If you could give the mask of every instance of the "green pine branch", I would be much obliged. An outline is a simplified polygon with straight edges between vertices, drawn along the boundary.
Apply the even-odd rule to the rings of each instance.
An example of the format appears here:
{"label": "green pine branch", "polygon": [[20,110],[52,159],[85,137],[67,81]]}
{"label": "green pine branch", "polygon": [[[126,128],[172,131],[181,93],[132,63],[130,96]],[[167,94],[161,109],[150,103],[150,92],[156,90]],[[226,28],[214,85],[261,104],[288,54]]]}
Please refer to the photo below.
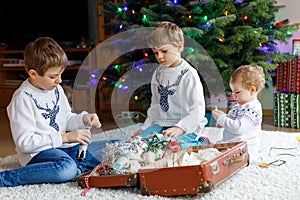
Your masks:
{"label": "green pine branch", "polygon": [[[118,19],[109,26],[115,31],[125,31],[129,28],[145,27],[152,27],[159,21],[170,21],[175,23],[181,27],[185,35],[193,40],[203,47],[215,63],[223,77],[225,86],[228,86],[229,78],[234,69],[241,65],[247,64],[254,65],[259,65],[263,67],[267,77],[269,76],[268,72],[275,70],[278,62],[284,62],[293,58],[293,56],[278,52],[277,43],[287,43],[288,39],[292,36],[293,32],[299,29],[300,23],[289,24],[287,20],[280,24],[275,21],[275,14],[285,5],[277,5],[275,0],[245,0],[241,2],[234,0],[219,0],[201,1],[187,0],[177,4],[172,1],[166,1],[150,0],[144,1],[128,0],[125,5],[109,3],[105,7],[106,11],[113,12]],[[188,49],[183,55],[188,60],[197,61],[207,60],[207,55],[197,51]],[[126,6],[130,10],[120,12],[120,8]],[[123,29],[116,28],[121,24],[123,25]],[[132,14],[131,10],[135,10],[134,14]]]}

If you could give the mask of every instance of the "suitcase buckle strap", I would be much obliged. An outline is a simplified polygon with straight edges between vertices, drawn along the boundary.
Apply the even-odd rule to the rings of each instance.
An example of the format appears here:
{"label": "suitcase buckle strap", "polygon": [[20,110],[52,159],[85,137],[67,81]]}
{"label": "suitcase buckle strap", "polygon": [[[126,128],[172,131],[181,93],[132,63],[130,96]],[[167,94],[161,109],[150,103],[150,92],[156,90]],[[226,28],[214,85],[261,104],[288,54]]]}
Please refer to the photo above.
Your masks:
{"label": "suitcase buckle strap", "polygon": [[240,153],[236,153],[232,155],[234,156],[231,158],[226,159],[223,161],[223,165],[228,166],[230,166],[237,163],[243,162],[247,157],[246,155],[247,151],[245,146],[240,148]]}

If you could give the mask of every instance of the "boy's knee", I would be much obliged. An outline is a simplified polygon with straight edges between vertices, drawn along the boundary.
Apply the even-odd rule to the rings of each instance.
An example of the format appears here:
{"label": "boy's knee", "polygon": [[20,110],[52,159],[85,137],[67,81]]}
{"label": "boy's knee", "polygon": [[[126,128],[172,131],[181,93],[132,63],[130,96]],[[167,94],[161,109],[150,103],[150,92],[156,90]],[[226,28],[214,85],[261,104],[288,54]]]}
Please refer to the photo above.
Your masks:
{"label": "boy's knee", "polygon": [[77,165],[74,160],[70,159],[65,159],[63,162],[59,163],[60,167],[58,167],[57,176],[57,182],[61,182],[60,183],[64,182],[73,181],[77,176],[78,172]]}

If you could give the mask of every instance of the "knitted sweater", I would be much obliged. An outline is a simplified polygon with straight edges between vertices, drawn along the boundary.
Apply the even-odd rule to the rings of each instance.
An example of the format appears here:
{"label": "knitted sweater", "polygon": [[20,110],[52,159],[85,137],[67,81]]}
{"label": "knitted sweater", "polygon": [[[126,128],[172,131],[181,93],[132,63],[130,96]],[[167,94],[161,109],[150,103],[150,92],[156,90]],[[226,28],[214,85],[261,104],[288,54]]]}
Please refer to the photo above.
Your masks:
{"label": "knitted sweater", "polygon": [[199,76],[196,71],[190,64],[183,60],[182,64],[174,68],[167,68],[159,65],[152,76],[151,87],[152,95],[151,104],[148,110],[147,117],[142,127],[143,131],[144,130],[153,124],[159,125],[165,127],[170,127],[175,125],[183,129],[187,133],[191,133],[200,134],[202,128],[206,125],[207,121],[205,117],[205,104],[202,85]]}
{"label": "knitted sweater", "polygon": [[9,116],[11,130],[17,153],[20,164],[24,166],[31,160],[31,158],[41,151],[52,148],[64,148],[72,146],[78,143],[63,144],[61,134],[70,131],[76,130],[84,127],[82,116],[85,112],[78,114],[72,113],[69,103],[61,86],[59,85],[51,91],[41,90],[31,85],[27,78],[15,92],[10,103],[7,108],[8,118]]}
{"label": "knitted sweater", "polygon": [[219,116],[217,123],[221,125],[224,129],[222,142],[245,141],[247,142],[250,159],[251,162],[258,160],[258,151],[260,143],[260,135],[262,131],[261,127],[262,119],[262,110],[261,103],[256,99],[254,100],[242,105],[237,104],[230,110],[228,114],[224,114]]}

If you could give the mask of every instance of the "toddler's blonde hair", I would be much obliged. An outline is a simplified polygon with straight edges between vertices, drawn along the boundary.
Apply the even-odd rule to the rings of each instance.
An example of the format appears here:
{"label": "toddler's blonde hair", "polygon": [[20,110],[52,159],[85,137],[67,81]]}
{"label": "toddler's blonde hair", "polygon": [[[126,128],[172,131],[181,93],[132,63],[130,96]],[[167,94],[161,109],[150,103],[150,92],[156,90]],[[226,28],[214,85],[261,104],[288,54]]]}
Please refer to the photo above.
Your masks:
{"label": "toddler's blonde hair", "polygon": [[231,77],[230,82],[231,83],[241,83],[244,88],[249,89],[250,87],[255,86],[258,92],[259,91],[265,87],[265,76],[262,67],[258,66],[242,65],[234,71]]}
{"label": "toddler's blonde hair", "polygon": [[172,45],[177,46],[180,41],[184,46],[184,35],[181,28],[177,25],[174,23],[166,21],[161,21],[163,22],[158,22],[155,28],[150,34],[148,38],[148,43],[151,47],[151,48],[155,47],[159,47],[163,45],[170,44],[174,44]]}

